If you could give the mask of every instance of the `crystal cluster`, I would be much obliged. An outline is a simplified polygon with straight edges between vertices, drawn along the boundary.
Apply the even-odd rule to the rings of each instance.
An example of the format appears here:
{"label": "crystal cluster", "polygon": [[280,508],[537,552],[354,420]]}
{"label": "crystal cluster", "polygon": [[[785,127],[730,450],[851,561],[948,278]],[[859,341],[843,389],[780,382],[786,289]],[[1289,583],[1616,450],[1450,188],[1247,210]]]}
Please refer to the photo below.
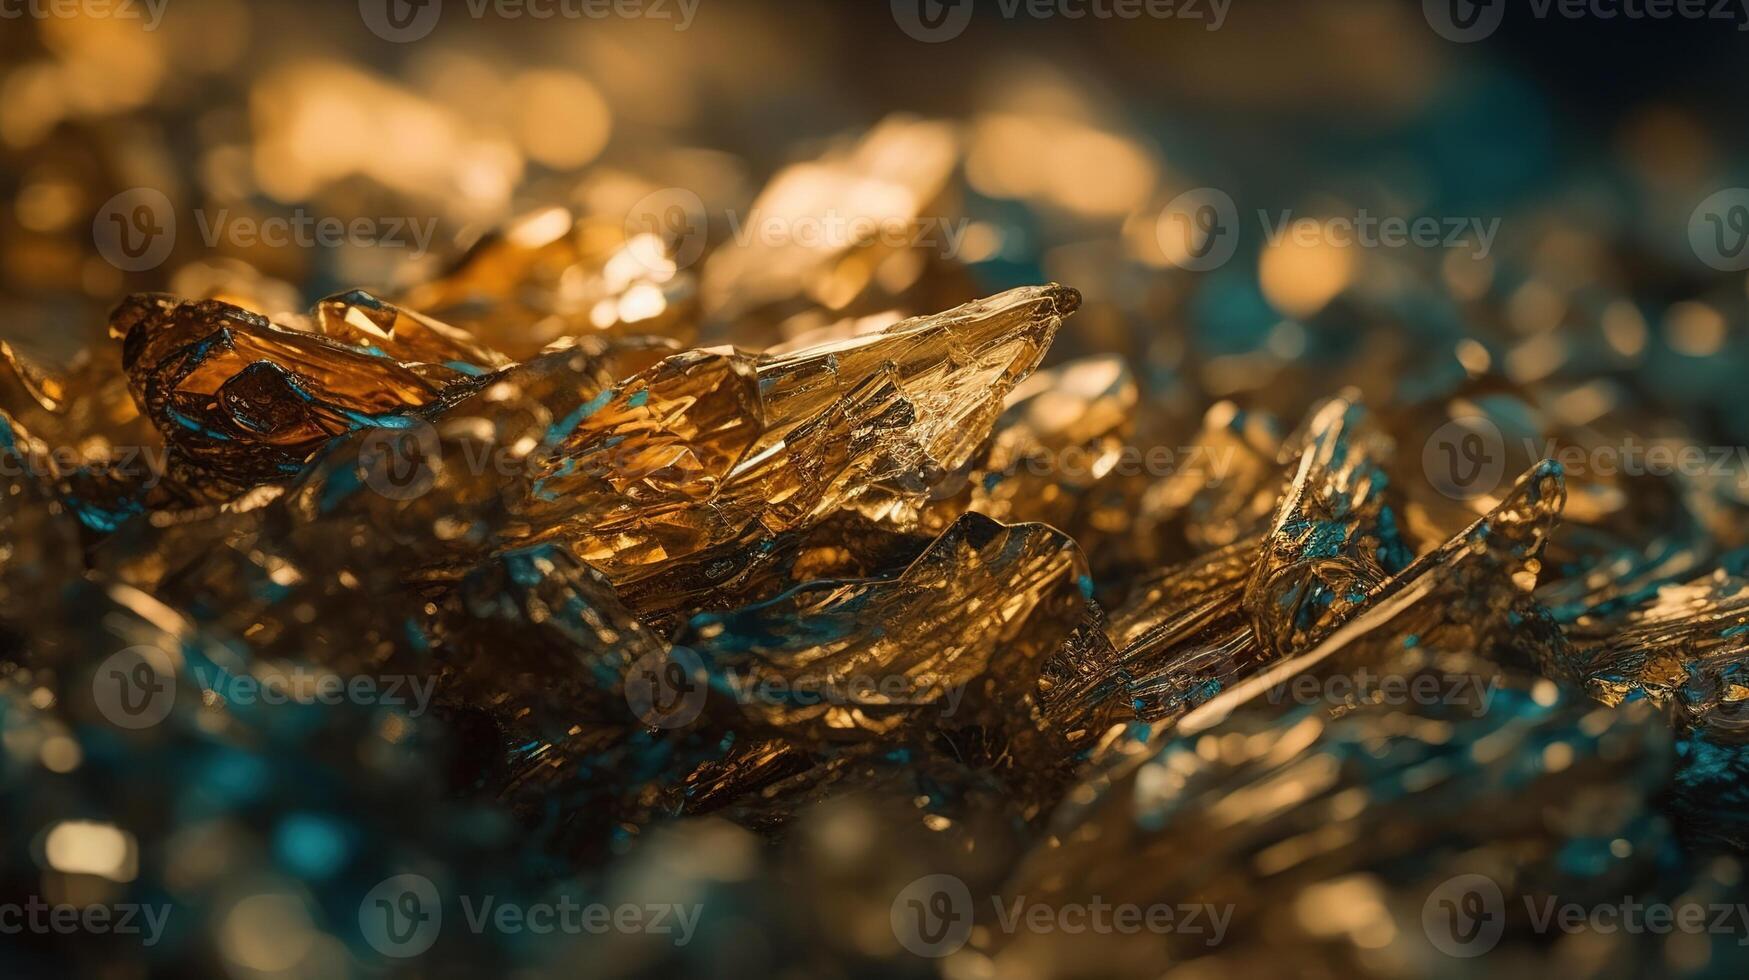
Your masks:
{"label": "crystal cluster", "polygon": [[[82,908],[130,902],[172,910],[160,942],[32,934],[0,947],[0,975],[80,970],[106,976],[614,975],[1055,977],[1448,976],[1731,976],[1749,962],[1749,556],[1749,473],[1575,470],[1554,450],[1749,438],[1730,413],[1631,361],[1648,343],[1614,295],[1558,291],[1543,256],[1592,253],[1557,235],[1481,271],[1372,256],[1321,298],[1318,257],[1263,257],[1288,322],[1240,353],[1198,330],[1234,304],[1229,281],[1136,253],[1134,220],[1035,255],[1014,243],[1066,212],[1111,217],[1101,192],[1136,174],[1125,140],[1029,107],[956,123],[896,116],[742,188],[737,165],[666,146],[645,176],[603,171],[387,286],[288,305],[289,287],[245,265],[184,266],[168,291],[129,291],[83,348],[58,363],[0,345],[0,909],[35,896]],[[954,256],[890,236],[730,241],[659,185],[668,169],[707,173],[695,187],[790,228],[855,218],[879,228],[975,211],[987,243]],[[628,929],[550,935],[467,926],[479,900],[697,908],[688,942]],[[1740,930],[1551,929],[1545,914],[1631,905],[1744,912]],[[434,887],[443,920],[416,949],[373,924],[381,888],[408,875]],[[340,133],[318,160],[344,201],[351,167],[394,189],[405,176],[374,145],[346,158]],[[1008,150],[1014,132],[1052,135],[1103,166],[1064,175]],[[1642,268],[1644,292],[1740,302],[1741,276],[1701,280]],[[265,81],[267,129],[339,68]],[[1067,913],[1117,909],[1171,913],[1171,928],[1069,928]]]}
{"label": "crystal cluster", "polygon": [[[1319,911],[1323,903],[1393,909],[1458,874],[1489,874],[1511,894],[1587,896],[1643,882],[1659,894],[1684,885],[1682,849],[1737,843],[1745,589],[1731,566],[1622,600],[1568,602],[1565,622],[1538,597],[1567,584],[1545,565],[1570,492],[1558,462],[1538,462],[1476,521],[1439,542],[1416,537],[1402,515],[1420,505],[1393,485],[1396,439],[1353,393],[1326,400],[1273,456],[1248,441],[1237,418],[1210,418],[1208,444],[1230,446],[1228,485],[1151,484],[1120,466],[1138,404],[1122,363],[1098,357],[1035,373],[1080,295],[1054,285],[1018,289],[944,312],[760,353],[588,330],[519,361],[474,333],[355,291],[282,323],[222,301],[130,296],[111,317],[112,349],[92,351],[77,377],[56,377],[8,351],[5,414],[9,476],[4,604],[22,639],[9,681],[14,711],[82,736],[92,766],[264,737],[286,746],[370,725],[361,770],[334,793],[390,792],[383,764],[428,738],[446,746],[448,793],[419,782],[416,798],[497,801],[555,858],[595,867],[675,817],[714,815],[778,836],[832,799],[887,795],[915,813],[915,832],[946,834],[951,867],[1030,902],[1193,902],[1234,909],[1235,944],[1208,955],[1245,972],[1286,949],[1338,971],[1431,970],[1425,952],[1376,942],[1390,919]],[[229,703],[227,682],[295,670],[428,683],[435,721],[332,711],[310,733],[258,704]],[[142,649],[180,696],[163,728],[101,734],[103,650]],[[967,954],[1068,975],[1085,951],[1066,936],[998,933],[973,940]],[[1215,526],[1232,528],[1187,559],[1154,566],[1134,527]],[[1209,951],[1181,935],[1123,941],[1112,962],[1154,971]],[[46,448],[59,440],[116,448],[149,435],[164,466],[132,470],[103,450],[68,467]],[[976,826],[1006,824],[1014,869],[968,867]],[[1397,704],[1367,676],[1442,695]],[[1108,465],[1061,467],[1067,448]]]}

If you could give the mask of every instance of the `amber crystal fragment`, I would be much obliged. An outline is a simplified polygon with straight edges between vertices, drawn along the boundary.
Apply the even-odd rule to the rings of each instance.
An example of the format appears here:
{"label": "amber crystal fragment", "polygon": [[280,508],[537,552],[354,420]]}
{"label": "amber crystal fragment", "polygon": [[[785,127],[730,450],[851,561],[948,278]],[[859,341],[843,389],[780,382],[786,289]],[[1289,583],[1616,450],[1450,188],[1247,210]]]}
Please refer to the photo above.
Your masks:
{"label": "amber crystal fragment", "polygon": [[[1332,929],[1385,928],[1378,909],[1418,908],[1452,876],[1483,875],[1514,895],[1604,896],[1678,846],[1742,846],[1746,607],[1743,564],[1702,544],[1706,489],[1645,477],[1646,515],[1548,459],[1470,501],[1401,480],[1406,441],[1447,410],[1375,408],[1352,387],[1314,401],[1297,428],[1228,400],[1165,420],[1124,358],[1046,359],[1081,294],[1058,284],[1018,288],[935,314],[784,321],[771,348],[692,347],[688,276],[661,261],[673,243],[553,211],[486,237],[444,275],[389,301],[356,289],[272,318],[222,301],[138,293],[113,312],[112,341],[56,373],[0,346],[0,442],[7,507],[0,519],[0,619],[27,622],[32,596],[64,585],[100,622],[56,605],[0,680],[58,685],[40,701],[89,697],[81,643],[155,645],[181,699],[170,730],[252,738],[260,716],[236,687],[395,677],[446,740],[446,792],[491,803],[565,867],[600,868],[662,840],[678,817],[783,841],[835,840],[834,821],[878,819],[881,847],[935,859],[997,900],[1208,906],[1242,944],[1213,951],[1190,934],[1104,943],[1126,972],[1160,972],[1191,956],[1244,972],[1275,951],[1335,970],[1366,971],[1366,943],[1328,943]],[[712,302],[759,318],[803,282],[829,285],[884,249],[863,243],[786,257],[769,275],[719,259]],[[988,968],[1071,976],[1090,954],[1072,933],[980,930],[966,943]],[[369,751],[388,758],[415,722],[385,714]],[[163,466],[138,474],[116,468],[129,446],[161,449]],[[1593,874],[1572,870],[1588,840],[1623,862]],[[859,871],[900,895],[899,866]],[[1637,554],[1622,543],[1647,536],[1631,515],[1664,530]],[[1361,909],[1333,926],[1318,910],[1334,903]],[[1693,508],[1688,524],[1666,525],[1666,508]]]}
{"label": "amber crystal fragment", "polygon": [[1556,667],[1566,654],[1559,632],[1530,598],[1541,566],[1541,555],[1565,502],[1565,485],[1559,465],[1548,461],[1526,474],[1487,517],[1369,591],[1348,621],[1312,650],[1275,665],[1201,709],[1185,722],[1206,725],[1282,679],[1315,670],[1328,672],[1337,663],[1387,665],[1395,657],[1413,657],[1418,649],[1474,651],[1512,665]]}
{"label": "amber crystal fragment", "polygon": [[1272,418],[1243,411],[1231,402],[1221,402],[1208,409],[1197,432],[1187,441],[1209,460],[1219,462],[1219,473],[1207,466],[1176,467],[1149,484],[1137,500],[1135,523],[1138,534],[1154,546],[1156,565],[1201,555],[1262,531],[1279,500],[1283,476],[1278,458],[1286,441]]}
{"label": "amber crystal fragment", "polygon": [[[1369,943],[1330,943],[1338,928],[1388,927],[1392,908],[1418,911],[1462,890],[1445,884],[1463,875],[1485,876],[1505,892],[1508,942],[1536,942],[1525,909],[1537,909],[1551,892],[1573,902],[1601,902],[1650,869],[1675,841],[1667,822],[1639,820],[1631,802],[1669,778],[1669,736],[1650,711],[1612,712],[1546,680],[1515,673],[1501,681],[1490,663],[1468,655],[1442,655],[1403,675],[1404,682],[1491,696],[1486,711],[1477,699],[1390,705],[1361,704],[1335,718],[1305,705],[1278,716],[1241,713],[1197,736],[1167,742],[1123,775],[1069,795],[1088,803],[1066,807],[1049,835],[999,892],[1004,902],[1172,906],[1187,927],[1156,936],[991,930],[986,951],[997,963],[1066,976],[1093,956],[1125,963],[1127,973],[1142,975],[1194,956],[1218,968],[1267,975],[1265,963],[1283,958],[1336,975],[1363,970]],[[1628,842],[1632,855],[1598,876],[1575,868],[1567,833]],[[1441,952],[1412,950],[1417,962],[1433,970]],[[1538,760],[1550,743],[1564,746],[1558,764]]]}
{"label": "amber crystal fragment", "polygon": [[108,532],[145,507],[147,498],[162,479],[166,465],[162,438],[137,408],[118,359],[83,351],[62,375],[51,372],[0,341],[0,412],[7,413],[7,428],[18,452],[31,463],[29,471],[46,478],[44,486],[57,494],[85,526],[100,532]]}
{"label": "amber crystal fragment", "polygon": [[293,477],[330,439],[369,424],[388,422],[437,403],[444,390],[410,365],[317,335],[281,329],[259,315],[216,301],[179,303],[169,296],[142,295],[129,298],[112,314],[111,331],[122,339],[122,361],[135,399],[173,451],[174,476],[191,491],[217,500],[252,486]]}
{"label": "amber crystal fragment", "polygon": [[[540,17],[536,4],[339,4],[195,0],[146,25],[119,4],[38,1],[0,27],[0,977],[930,977],[946,980],[1740,977],[1749,963],[1749,343],[1749,191],[1724,186],[1749,163],[1709,112],[1734,108],[1727,61],[1601,53],[1620,106],[1544,90],[1582,65],[1555,43],[1527,54],[1525,23],[1467,47],[1441,41],[1462,3],[1344,18],[1303,3],[1237,19],[1217,40],[1158,23],[989,16],[995,4],[733,2],[642,4],[644,17]],[[894,97],[952,115],[869,114]]]}
{"label": "amber crystal fragment", "polygon": [[1038,364],[1059,326],[1080,302],[1074,290],[1054,286],[1016,290],[934,316],[917,318],[855,340],[785,355],[759,357],[721,348],[678,354],[619,384],[568,420],[563,440],[540,472],[522,516],[529,538],[562,538],[618,585],[636,581],[670,564],[733,542],[751,542],[813,522],[843,507],[901,529],[914,526],[928,497],[976,451],[1002,407],[1002,398]]}
{"label": "amber crystal fragment", "polygon": [[480,344],[466,332],[419,313],[394,306],[362,291],[353,291],[324,299],[316,305],[313,314],[316,331],[343,344],[380,352],[396,360],[420,367],[440,366],[450,373],[433,380],[452,381],[455,374],[477,375],[511,366],[510,358]]}
{"label": "amber crystal fragment", "polygon": [[[1356,599],[1353,616],[1316,647],[1252,674],[1186,660],[1180,669],[1229,687],[1179,718],[1146,749],[1105,755],[1057,818],[1059,831],[1029,857],[1007,888],[1014,894],[1050,894],[1050,901],[1184,902],[1238,912],[1233,927],[1269,948],[1306,951],[1337,969],[1347,954],[1318,945],[1319,919],[1307,907],[1279,931],[1274,904],[1312,893],[1324,900],[1421,901],[1459,873],[1495,875],[1508,890],[1556,889],[1569,895],[1610,887],[1567,870],[1563,838],[1542,821],[1505,805],[1505,794],[1529,794],[1564,813],[1557,822],[1632,841],[1632,848],[1668,846],[1669,825],[1636,823],[1619,812],[1588,812],[1568,788],[1583,784],[1594,801],[1630,799],[1669,778],[1669,736],[1647,712],[1613,716],[1545,675],[1565,654],[1553,625],[1525,622],[1542,552],[1566,496],[1559,468],[1550,462],[1528,473],[1487,518]],[[1066,964],[1086,952],[1074,936],[995,937],[989,950],[997,959]],[[1192,938],[1119,951],[1127,961],[1162,965],[1187,952]],[[1539,746],[1551,740],[1566,746],[1561,762],[1527,767],[1512,745]],[[1474,746],[1478,766],[1453,766],[1445,759]],[[1420,688],[1435,697],[1380,701],[1381,695]],[[1318,439],[1312,438],[1306,458],[1318,466]]]}
{"label": "amber crystal fragment", "polygon": [[1118,357],[1085,358],[1034,374],[1011,392],[985,448],[971,463],[963,493],[942,501],[936,508],[945,515],[962,506],[1004,522],[1040,522],[1063,529],[1090,550],[1105,551],[1101,544],[1126,534],[1130,519],[1130,496],[1146,483],[1145,462],[1132,440],[1138,395],[1136,381]]}
{"label": "amber crystal fragment", "polygon": [[1749,658],[1749,581],[1731,571],[1721,569],[1693,581],[1663,586],[1649,603],[1613,618],[1609,639],[1577,649],[1560,665],[1601,702],[1615,706],[1645,700],[1671,713],[1679,739],[1680,761],[1673,794],[1681,812],[1697,833],[1738,848],[1749,842],[1749,822],[1743,819],[1745,765],[1739,752],[1749,741],[1749,678],[1744,677]]}
{"label": "amber crystal fragment", "polygon": [[994,727],[1027,722],[1023,709],[1045,661],[1082,618],[1087,583],[1085,562],[1076,546],[1061,533],[1037,524],[1005,527],[978,515],[967,515],[895,578],[815,583],[734,612],[694,616],[675,641],[697,653],[725,695],[777,690],[789,696],[738,698],[757,724],[790,733],[828,739],[868,738],[920,717],[963,727],[979,720]]}
{"label": "amber crystal fragment", "polygon": [[1384,467],[1393,447],[1351,401],[1338,397],[1321,408],[1311,419],[1297,470],[1282,499],[1245,592],[1244,605],[1268,657],[1286,656],[1308,647],[1346,619],[1386,577],[1405,568],[1412,557],[1398,535],[1394,517],[1384,497],[1387,482]]}

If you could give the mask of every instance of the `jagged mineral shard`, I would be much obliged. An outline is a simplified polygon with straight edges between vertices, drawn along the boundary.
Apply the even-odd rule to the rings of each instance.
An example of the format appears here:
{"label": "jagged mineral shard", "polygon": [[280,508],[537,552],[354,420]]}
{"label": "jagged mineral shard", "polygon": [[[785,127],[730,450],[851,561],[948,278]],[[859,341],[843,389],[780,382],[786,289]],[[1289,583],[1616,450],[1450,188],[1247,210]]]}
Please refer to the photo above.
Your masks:
{"label": "jagged mineral shard", "polygon": [[847,509],[903,529],[914,524],[930,493],[977,450],[1011,388],[1035,368],[1063,319],[1077,307],[1079,294],[1059,286],[1018,289],[941,314],[905,321],[865,338],[781,356],[759,357],[721,348],[677,354],[617,386],[569,421],[568,433],[538,478],[522,516],[530,537],[561,537],[620,587],[729,542],[755,542]]}

